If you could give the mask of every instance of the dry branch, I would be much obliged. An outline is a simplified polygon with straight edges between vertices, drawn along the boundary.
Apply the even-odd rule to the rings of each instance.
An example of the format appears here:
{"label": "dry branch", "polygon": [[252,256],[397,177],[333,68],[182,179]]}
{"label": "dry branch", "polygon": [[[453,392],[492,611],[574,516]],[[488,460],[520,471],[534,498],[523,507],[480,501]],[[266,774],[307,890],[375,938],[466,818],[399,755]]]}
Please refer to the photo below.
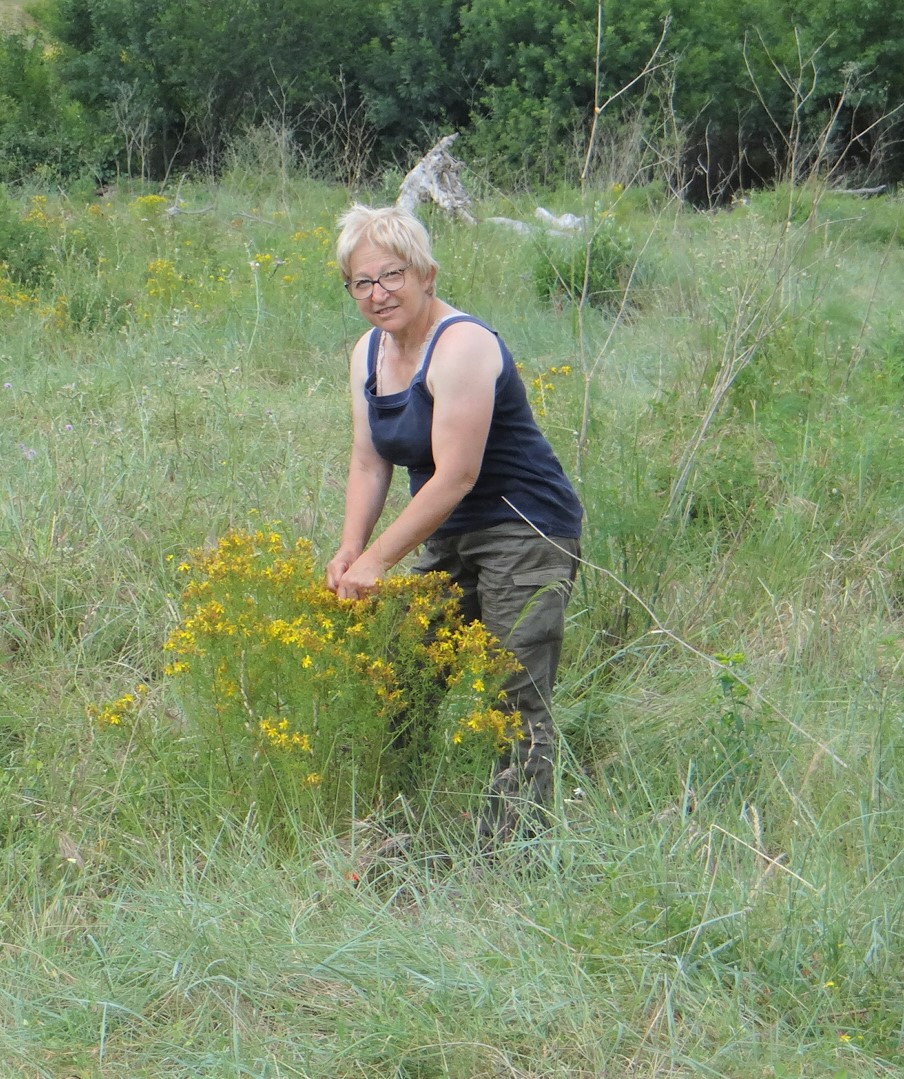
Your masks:
{"label": "dry branch", "polygon": [[458,136],[456,132],[441,139],[404,178],[395,204],[401,208],[413,213],[419,203],[432,201],[447,213],[472,225],[476,220],[470,211],[471,199],[460,182],[459,173],[463,165],[450,154],[449,148]]}
{"label": "dry branch", "polygon": [[874,187],[848,188],[831,188],[831,194],[841,194],[865,197],[879,196],[887,191],[887,184],[882,184]]}

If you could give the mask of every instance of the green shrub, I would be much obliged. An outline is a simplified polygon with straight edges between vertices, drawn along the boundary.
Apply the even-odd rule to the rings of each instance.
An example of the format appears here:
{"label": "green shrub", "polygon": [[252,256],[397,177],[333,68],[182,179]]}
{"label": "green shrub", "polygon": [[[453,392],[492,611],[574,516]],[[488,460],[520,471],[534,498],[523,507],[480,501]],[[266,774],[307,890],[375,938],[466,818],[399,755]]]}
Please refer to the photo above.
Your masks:
{"label": "green shrub", "polygon": [[61,49],[35,33],[0,34],[0,182],[17,182],[34,178],[49,183],[93,172],[113,154],[110,138],[101,135],[100,117],[72,98],[66,82]]}
{"label": "green shrub", "polygon": [[45,232],[38,221],[34,219],[34,212],[22,213],[18,204],[7,193],[4,187],[0,186],[0,265],[3,269],[3,274],[26,287],[35,287],[46,275],[46,266],[51,248]]}
{"label": "green shrub", "polygon": [[[518,738],[519,714],[499,705],[499,684],[518,664],[477,621],[466,626],[458,613],[456,592],[440,574],[388,578],[374,596],[356,603],[339,599],[325,588],[307,540],[289,548],[279,533],[262,528],[254,533],[230,531],[212,551],[197,551],[179,569],[190,576],[182,595],[186,613],[166,645],[173,658],[165,672],[182,680],[186,712],[205,734],[219,770],[234,793],[248,788],[254,799],[287,807],[312,803],[325,818],[346,816],[382,797],[433,787],[442,775],[444,789],[453,789],[462,773],[473,783],[479,757]],[[97,714],[101,721],[117,727],[122,724],[123,710],[116,702]]]}
{"label": "green shrub", "polygon": [[554,239],[543,245],[535,263],[534,280],[539,296],[544,299],[563,299],[576,304],[588,303],[601,307],[617,308],[623,301],[635,263],[634,247],[628,232],[617,223],[610,211],[604,211],[599,217],[593,233],[589,239]]}

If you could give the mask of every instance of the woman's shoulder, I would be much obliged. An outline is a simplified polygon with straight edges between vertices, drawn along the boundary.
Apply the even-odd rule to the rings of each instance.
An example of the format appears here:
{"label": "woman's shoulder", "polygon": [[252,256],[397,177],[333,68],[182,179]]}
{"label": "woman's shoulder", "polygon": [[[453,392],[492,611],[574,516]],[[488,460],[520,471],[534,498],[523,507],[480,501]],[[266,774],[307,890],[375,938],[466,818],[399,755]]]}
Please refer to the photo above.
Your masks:
{"label": "woman's shoulder", "polygon": [[380,335],[380,331],[375,327],[371,327],[363,332],[356,342],[354,348],[355,351],[365,351],[377,341]]}
{"label": "woman's shoulder", "polygon": [[438,325],[466,327],[471,326],[494,332],[484,320],[474,314],[455,308],[448,304],[444,304],[438,321]]}
{"label": "woman's shoulder", "polygon": [[457,312],[441,321],[429,344],[422,368],[429,388],[434,393],[443,385],[451,385],[472,382],[475,388],[489,379],[496,381],[504,368],[504,357],[498,337],[486,324],[472,316]]}
{"label": "woman's shoulder", "polygon": [[439,320],[432,335],[437,344],[437,348],[447,349],[455,346],[471,347],[479,343],[489,346],[498,340],[498,334],[486,323],[474,315],[452,309]]}
{"label": "woman's shoulder", "polygon": [[462,312],[457,312],[446,321],[441,336],[434,338],[436,356],[468,355],[472,357],[483,357],[484,362],[491,364],[499,375],[513,366],[514,361],[511,352],[498,331],[478,317]]}

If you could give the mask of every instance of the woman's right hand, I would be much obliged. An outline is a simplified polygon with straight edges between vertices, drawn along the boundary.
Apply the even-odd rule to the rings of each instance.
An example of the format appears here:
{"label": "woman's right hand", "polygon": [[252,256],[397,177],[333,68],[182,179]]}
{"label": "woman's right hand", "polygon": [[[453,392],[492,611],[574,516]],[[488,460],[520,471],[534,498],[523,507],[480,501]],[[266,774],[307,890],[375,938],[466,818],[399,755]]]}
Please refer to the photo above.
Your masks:
{"label": "woman's right hand", "polygon": [[346,572],[356,559],[355,555],[340,549],[326,567],[326,585],[329,590],[336,593],[341,579]]}

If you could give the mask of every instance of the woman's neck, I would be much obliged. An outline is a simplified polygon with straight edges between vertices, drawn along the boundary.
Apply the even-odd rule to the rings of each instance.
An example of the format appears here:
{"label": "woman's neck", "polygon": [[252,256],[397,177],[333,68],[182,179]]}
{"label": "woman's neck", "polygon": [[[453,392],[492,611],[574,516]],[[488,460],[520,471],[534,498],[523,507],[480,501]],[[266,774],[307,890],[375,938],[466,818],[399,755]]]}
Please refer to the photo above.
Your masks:
{"label": "woman's neck", "polygon": [[452,309],[442,301],[433,296],[415,321],[401,333],[386,332],[392,341],[399,358],[404,361],[418,362],[429,337],[437,322],[447,314],[452,313]]}
{"label": "woman's neck", "polygon": [[[400,335],[386,331],[380,338],[376,361],[376,382],[375,389],[378,396],[400,391],[408,386],[423,362],[431,339],[442,320],[457,313],[453,308],[441,301],[433,301],[427,308],[428,318],[424,327],[420,319],[418,325],[411,328],[413,332]],[[392,342],[391,357],[387,359],[387,337]]]}

